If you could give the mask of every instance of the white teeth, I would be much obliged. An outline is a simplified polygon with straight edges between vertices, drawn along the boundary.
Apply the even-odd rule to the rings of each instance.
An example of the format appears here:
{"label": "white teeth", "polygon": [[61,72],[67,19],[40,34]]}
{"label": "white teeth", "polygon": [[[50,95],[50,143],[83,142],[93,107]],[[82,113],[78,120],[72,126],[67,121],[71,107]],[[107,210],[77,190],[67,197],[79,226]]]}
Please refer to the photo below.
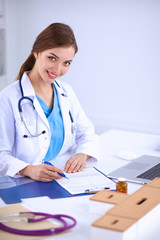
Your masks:
{"label": "white teeth", "polygon": [[53,77],[57,76],[54,74],[53,73],[52,75],[49,71],[49,74]]}

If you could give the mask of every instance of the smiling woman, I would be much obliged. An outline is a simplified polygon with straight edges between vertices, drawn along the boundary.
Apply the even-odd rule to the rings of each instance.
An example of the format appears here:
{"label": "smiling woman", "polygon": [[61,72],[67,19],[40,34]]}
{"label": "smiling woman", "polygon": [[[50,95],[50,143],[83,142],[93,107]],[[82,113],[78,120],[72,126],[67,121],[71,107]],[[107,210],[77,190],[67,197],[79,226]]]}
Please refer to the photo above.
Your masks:
{"label": "smiling woman", "polygon": [[[95,133],[93,124],[86,116],[72,88],[67,84],[61,82],[57,79],[67,73],[73,60],[74,56],[78,50],[76,40],[73,31],[68,25],[60,23],[53,23],[40,33],[34,43],[31,53],[20,69],[17,79],[18,80],[5,89],[0,94],[0,99],[1,103],[0,110],[0,176],[8,175],[13,177],[19,175],[27,176],[35,180],[48,182],[54,179],[60,179],[64,170],[69,173],[80,171],[85,167],[87,160],[91,157],[97,160],[99,157],[99,144],[98,137]],[[62,169],[55,165],[59,156],[64,156],[65,161]],[[44,162],[49,162],[52,164],[41,164]]]}
{"label": "smiling woman", "polygon": [[31,53],[28,58],[22,66],[18,75],[17,78],[18,79],[24,71],[29,71],[32,69],[35,62],[34,52],[39,53],[37,52],[42,52],[46,50],[48,50],[59,47],[71,47],[71,45],[74,49],[74,54],[78,52],[78,48],[74,34],[72,30],[68,25],[60,23],[55,23],[50,25],[45,29],[38,35],[36,40],[33,46]]}

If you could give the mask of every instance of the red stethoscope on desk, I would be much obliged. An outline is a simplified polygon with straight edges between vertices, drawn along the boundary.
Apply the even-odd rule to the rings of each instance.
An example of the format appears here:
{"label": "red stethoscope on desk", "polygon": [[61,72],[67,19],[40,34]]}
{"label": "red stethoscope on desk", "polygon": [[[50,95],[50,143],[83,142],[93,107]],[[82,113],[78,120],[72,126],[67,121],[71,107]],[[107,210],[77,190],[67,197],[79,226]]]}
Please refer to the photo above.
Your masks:
{"label": "red stethoscope on desk", "polygon": [[[4,230],[4,231],[16,234],[23,235],[38,236],[42,236],[60,233],[66,230],[73,228],[76,224],[76,220],[72,217],[67,215],[59,214],[54,214],[56,215],[51,214],[36,212],[21,212],[17,214],[4,215],[0,215],[1,218],[16,216],[24,217],[26,218],[16,219],[0,219],[0,229]],[[9,227],[2,223],[7,222],[26,222],[33,223],[42,221],[47,219],[55,219],[59,221],[63,225],[61,226],[55,227],[47,229],[31,230],[25,230]],[[72,221],[71,225],[70,223],[69,225],[65,219],[71,220]],[[42,216],[39,218],[33,218],[36,216]]]}

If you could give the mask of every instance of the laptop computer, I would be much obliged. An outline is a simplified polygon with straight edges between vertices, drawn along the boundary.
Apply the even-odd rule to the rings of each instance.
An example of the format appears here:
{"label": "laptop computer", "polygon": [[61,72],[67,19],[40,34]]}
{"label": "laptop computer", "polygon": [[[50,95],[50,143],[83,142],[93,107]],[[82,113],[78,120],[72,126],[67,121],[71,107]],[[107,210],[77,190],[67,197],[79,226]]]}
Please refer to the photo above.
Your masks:
{"label": "laptop computer", "polygon": [[144,184],[148,183],[156,177],[160,177],[160,157],[158,157],[145,155],[133,160],[127,164],[108,174],[107,176],[114,179],[118,179],[118,178],[122,177],[126,178],[126,181],[131,182],[139,183]]}

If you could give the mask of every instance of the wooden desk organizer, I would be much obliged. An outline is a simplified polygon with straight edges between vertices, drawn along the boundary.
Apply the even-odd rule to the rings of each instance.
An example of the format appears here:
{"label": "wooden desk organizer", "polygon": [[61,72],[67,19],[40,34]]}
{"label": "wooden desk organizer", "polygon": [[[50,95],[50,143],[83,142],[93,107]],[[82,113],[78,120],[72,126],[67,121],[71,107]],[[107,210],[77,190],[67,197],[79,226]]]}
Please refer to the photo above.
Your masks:
{"label": "wooden desk organizer", "polygon": [[118,192],[104,191],[97,193],[89,199],[92,201],[104,202],[112,204],[116,204],[102,216],[98,219],[92,223],[92,239],[96,239],[95,236],[100,235],[105,237],[100,240],[106,239],[106,233],[107,235],[107,240],[116,238],[116,240],[121,239],[133,239],[137,234],[141,232],[153,221],[160,216],[160,178],[155,178],[154,180],[147,184],[143,186],[138,190],[134,193],[130,195],[127,195],[123,193],[119,194]]}

